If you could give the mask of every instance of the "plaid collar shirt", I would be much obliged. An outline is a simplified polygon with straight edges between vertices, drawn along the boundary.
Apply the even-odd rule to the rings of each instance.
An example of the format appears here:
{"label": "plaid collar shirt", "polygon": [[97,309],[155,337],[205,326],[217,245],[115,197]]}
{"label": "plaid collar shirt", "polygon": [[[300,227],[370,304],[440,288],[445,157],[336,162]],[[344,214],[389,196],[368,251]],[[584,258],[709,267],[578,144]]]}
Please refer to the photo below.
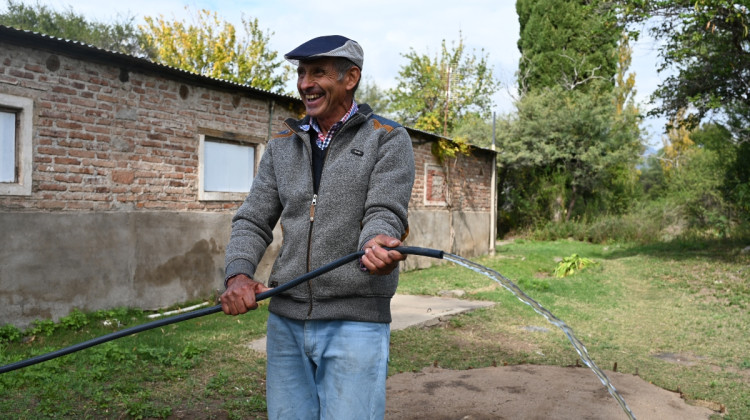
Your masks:
{"label": "plaid collar shirt", "polygon": [[352,105],[347,113],[343,116],[341,120],[337,122],[330,128],[328,132],[324,134],[320,128],[315,118],[310,118],[310,124],[300,127],[307,130],[311,127],[317,132],[316,144],[321,150],[325,150],[328,146],[332,138],[335,134],[344,124],[350,117],[358,111],[358,105],[354,100]]}

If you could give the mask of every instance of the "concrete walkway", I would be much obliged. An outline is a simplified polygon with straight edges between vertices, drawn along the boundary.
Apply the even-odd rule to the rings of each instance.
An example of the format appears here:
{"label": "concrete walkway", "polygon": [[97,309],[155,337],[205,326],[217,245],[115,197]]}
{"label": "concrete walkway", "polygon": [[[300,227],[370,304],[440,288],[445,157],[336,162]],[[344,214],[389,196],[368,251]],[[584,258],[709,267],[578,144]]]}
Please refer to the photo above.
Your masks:
{"label": "concrete walkway", "polygon": [[[391,327],[392,331],[403,329],[414,326],[428,326],[435,325],[455,315],[485,307],[494,306],[494,302],[468,300],[443,297],[404,295],[396,294],[391,303],[392,320]],[[250,348],[259,352],[265,352],[266,340],[265,337],[253,341],[249,344]]]}

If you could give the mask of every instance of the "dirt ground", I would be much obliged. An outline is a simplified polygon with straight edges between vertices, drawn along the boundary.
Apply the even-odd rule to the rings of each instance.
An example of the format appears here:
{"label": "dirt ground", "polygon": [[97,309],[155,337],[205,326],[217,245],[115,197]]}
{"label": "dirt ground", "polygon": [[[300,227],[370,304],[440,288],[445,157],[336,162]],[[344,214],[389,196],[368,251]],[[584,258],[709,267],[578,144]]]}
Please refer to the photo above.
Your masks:
{"label": "dirt ground", "polygon": [[[592,371],[584,367],[567,367],[523,365],[457,371],[435,368],[428,368],[418,373],[402,373],[391,376],[387,382],[387,408],[386,419],[399,420],[429,419],[434,420],[547,419],[561,420],[628,419],[626,412],[609,393]],[[606,373],[637,419],[678,420],[708,419],[710,415],[718,413],[709,408],[688,404],[678,393],[665,390],[653,385],[634,375],[607,371]],[[711,403],[701,403],[709,407]]]}
{"label": "dirt ground", "polygon": [[[391,376],[387,381],[386,420],[487,420],[491,419],[532,420],[540,419],[549,420],[627,420],[628,416],[591,370],[585,367],[566,367],[527,365],[517,365],[456,371],[431,367],[417,373],[402,373]],[[607,371],[607,375],[620,393],[634,415],[638,420],[705,420],[722,409],[716,403],[695,401],[690,404],[681,398],[679,393],[668,391],[649,383],[636,375]],[[401,295],[397,294],[392,302],[393,330],[414,326],[431,327],[442,325],[453,315],[482,306],[488,303],[457,299]],[[656,356],[675,363],[681,363],[684,356],[665,354]],[[250,347],[260,352],[265,351],[265,338],[251,343]],[[528,351],[527,343],[506,341],[507,346]]]}

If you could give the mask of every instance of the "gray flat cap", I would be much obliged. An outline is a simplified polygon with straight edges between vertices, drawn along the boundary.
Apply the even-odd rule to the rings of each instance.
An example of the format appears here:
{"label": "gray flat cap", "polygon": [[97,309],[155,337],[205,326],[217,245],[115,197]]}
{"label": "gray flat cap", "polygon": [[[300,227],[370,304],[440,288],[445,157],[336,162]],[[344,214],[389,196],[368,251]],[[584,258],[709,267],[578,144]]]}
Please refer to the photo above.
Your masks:
{"label": "gray flat cap", "polygon": [[360,45],[355,41],[340,35],[331,35],[314,38],[302,44],[283,56],[295,66],[301,61],[324,57],[340,57],[348,59],[361,69],[363,66],[363,51]]}

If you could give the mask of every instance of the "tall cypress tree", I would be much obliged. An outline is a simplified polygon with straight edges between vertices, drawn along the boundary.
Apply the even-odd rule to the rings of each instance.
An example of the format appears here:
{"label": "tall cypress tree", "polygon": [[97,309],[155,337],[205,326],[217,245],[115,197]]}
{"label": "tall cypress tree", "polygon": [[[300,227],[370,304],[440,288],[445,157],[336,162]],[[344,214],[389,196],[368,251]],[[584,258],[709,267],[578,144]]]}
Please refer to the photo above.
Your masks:
{"label": "tall cypress tree", "polygon": [[587,80],[605,80],[613,87],[613,77],[617,71],[617,45],[621,35],[621,28],[614,13],[603,0],[517,0],[516,5],[520,26],[520,35],[518,46],[522,56],[519,66],[519,86],[522,92],[559,85],[569,89],[584,85]]}

